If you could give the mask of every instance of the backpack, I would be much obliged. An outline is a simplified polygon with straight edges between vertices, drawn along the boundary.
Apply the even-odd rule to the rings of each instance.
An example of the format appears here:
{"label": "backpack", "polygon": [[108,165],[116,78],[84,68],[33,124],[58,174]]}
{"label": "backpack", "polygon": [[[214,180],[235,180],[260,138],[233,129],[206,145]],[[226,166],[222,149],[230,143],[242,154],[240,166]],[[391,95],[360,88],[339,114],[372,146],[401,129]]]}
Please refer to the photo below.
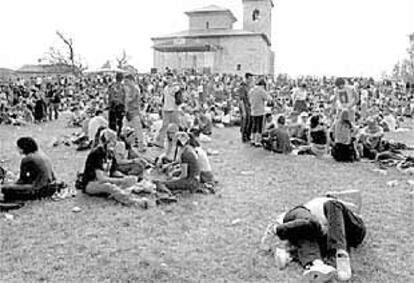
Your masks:
{"label": "backpack", "polygon": [[84,178],[84,174],[79,172],[78,171],[77,176],[75,183],[75,186],[76,190],[85,191],[86,185],[85,187]]}

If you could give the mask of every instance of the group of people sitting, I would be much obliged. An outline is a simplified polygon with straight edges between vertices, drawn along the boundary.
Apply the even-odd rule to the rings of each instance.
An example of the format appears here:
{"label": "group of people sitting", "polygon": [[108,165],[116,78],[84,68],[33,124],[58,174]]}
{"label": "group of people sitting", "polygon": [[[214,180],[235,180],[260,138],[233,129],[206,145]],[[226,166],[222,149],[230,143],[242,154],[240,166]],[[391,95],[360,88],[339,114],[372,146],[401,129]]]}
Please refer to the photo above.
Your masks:
{"label": "group of people sitting", "polygon": [[[281,113],[274,115],[270,110],[264,114],[263,129],[261,136],[260,143],[253,141],[255,133],[252,133],[252,144],[277,153],[289,154],[293,151],[299,155],[313,155],[319,157],[330,154],[336,161],[345,162],[352,162],[365,158],[373,160],[390,152],[400,154],[400,150],[406,150],[410,148],[403,144],[387,141],[384,137],[384,133],[388,131],[395,131],[399,122],[387,107],[380,112],[373,110],[365,114],[365,118],[361,118],[361,111],[357,111],[355,104],[349,106],[336,108],[334,112],[329,112],[329,107],[322,105],[318,108],[304,111],[300,113],[293,111],[289,113]],[[344,80],[338,79],[336,93],[346,92],[348,88]]]}

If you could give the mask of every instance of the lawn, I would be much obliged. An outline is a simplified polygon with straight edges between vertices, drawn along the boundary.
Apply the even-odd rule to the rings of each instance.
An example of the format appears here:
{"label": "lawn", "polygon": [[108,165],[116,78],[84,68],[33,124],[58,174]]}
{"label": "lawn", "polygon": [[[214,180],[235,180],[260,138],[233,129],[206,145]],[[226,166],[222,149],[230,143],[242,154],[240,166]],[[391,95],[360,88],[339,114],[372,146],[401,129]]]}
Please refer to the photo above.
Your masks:
{"label": "lawn", "polygon": [[[215,173],[220,181],[219,192],[215,195],[195,195],[184,198],[177,204],[159,207],[144,211],[136,208],[127,208],[108,200],[79,195],[75,198],[57,202],[47,200],[28,203],[24,208],[10,213],[14,215],[14,220],[7,220],[4,214],[0,216],[0,282],[256,282],[300,282],[302,271],[295,263],[282,272],[276,268],[273,258],[261,254],[258,248],[263,231],[271,220],[285,210],[329,190],[361,189],[363,197],[363,214],[368,230],[367,238],[362,247],[352,253],[353,282],[414,282],[414,245],[413,196],[406,182],[410,178],[391,168],[386,176],[372,170],[376,167],[371,163],[339,164],[330,159],[318,160],[311,157],[286,156],[276,155],[240,143],[238,130],[234,128],[215,130],[212,143],[204,146],[219,150],[220,155],[211,158]],[[64,128],[62,120],[39,126],[21,127],[0,126],[0,159],[11,159],[5,166],[17,172],[20,160],[15,145],[16,139],[21,136],[30,135],[36,138],[45,150],[55,161],[55,170],[60,178],[72,186],[77,171],[82,170],[86,154],[75,151],[74,147],[51,147],[52,138],[72,133],[73,129]],[[393,138],[405,142],[414,141],[414,132],[394,134]],[[385,184],[392,180],[400,180],[399,185],[391,188]],[[80,214],[71,212],[74,206],[81,208]],[[252,170],[253,175],[240,173]]]}

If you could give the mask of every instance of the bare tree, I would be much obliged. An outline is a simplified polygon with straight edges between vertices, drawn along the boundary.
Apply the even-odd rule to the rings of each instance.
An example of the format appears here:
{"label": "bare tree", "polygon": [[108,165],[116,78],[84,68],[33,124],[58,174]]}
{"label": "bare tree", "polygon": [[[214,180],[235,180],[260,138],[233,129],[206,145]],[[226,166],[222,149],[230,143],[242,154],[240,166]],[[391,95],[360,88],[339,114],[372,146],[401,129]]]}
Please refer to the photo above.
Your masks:
{"label": "bare tree", "polygon": [[65,37],[62,32],[56,31],[57,35],[62,42],[64,46],[64,48],[53,47],[55,46],[50,47],[44,59],[48,61],[51,64],[61,64],[65,65],[70,66],[74,75],[78,75],[87,68],[80,56],[75,53],[73,38]]}
{"label": "bare tree", "polygon": [[116,57],[117,65],[118,68],[122,69],[126,66],[128,65],[128,61],[130,60],[130,56],[127,55],[125,49],[122,52],[122,53],[120,57]]}

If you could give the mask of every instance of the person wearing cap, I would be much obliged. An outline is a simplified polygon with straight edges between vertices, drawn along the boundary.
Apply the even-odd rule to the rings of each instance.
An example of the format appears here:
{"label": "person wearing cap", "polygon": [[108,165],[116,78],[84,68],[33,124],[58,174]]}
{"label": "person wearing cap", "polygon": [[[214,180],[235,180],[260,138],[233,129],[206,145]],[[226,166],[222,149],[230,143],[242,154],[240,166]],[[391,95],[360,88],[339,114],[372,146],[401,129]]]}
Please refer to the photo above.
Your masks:
{"label": "person wearing cap", "polygon": [[123,119],[125,115],[125,87],[123,84],[124,77],[122,73],[116,73],[116,82],[111,85],[108,89],[108,98],[109,114],[108,118],[109,122],[109,128],[116,132],[118,137],[120,136],[123,125]]}
{"label": "person wearing cap", "polygon": [[180,85],[178,83],[171,72],[168,72],[165,77],[166,85],[163,91],[163,98],[162,119],[163,123],[159,133],[156,139],[157,144],[161,147],[163,147],[164,142],[167,128],[169,124],[174,123],[178,125],[180,124],[179,106],[181,102],[177,100],[179,92],[181,91]]}
{"label": "person wearing cap", "polygon": [[364,157],[372,160],[376,158],[381,149],[381,143],[384,133],[381,127],[380,128],[376,119],[371,116],[367,121],[367,126],[361,130],[359,140],[363,148],[363,152],[362,157]]}
{"label": "person wearing cap", "polygon": [[249,93],[249,98],[251,109],[251,114],[252,126],[251,130],[252,134],[251,139],[251,143],[253,146],[260,147],[261,145],[261,136],[263,129],[264,118],[266,102],[268,97],[267,93],[265,89],[266,87],[266,83],[264,79],[260,79],[255,87],[252,88]]}
{"label": "person wearing cap", "polygon": [[178,177],[173,177],[169,180],[165,182],[157,182],[157,186],[160,190],[164,190],[163,187],[172,192],[179,191],[188,191],[193,193],[196,192],[199,187],[199,181],[200,171],[197,154],[194,148],[190,143],[190,138],[188,134],[184,132],[179,132],[175,135],[176,145],[179,149],[180,154],[178,158],[179,162],[180,171]]}
{"label": "person wearing cap", "polygon": [[137,176],[116,177],[116,178],[110,176],[109,172],[112,167],[114,149],[117,143],[117,133],[109,129],[105,129],[100,133],[99,140],[99,145],[90,151],[86,160],[83,174],[81,187],[82,191],[88,195],[95,196],[103,196],[103,195],[114,198],[117,201],[125,205],[136,205],[140,206],[147,205],[140,199],[136,198],[129,192],[125,190],[137,183]]}
{"label": "person wearing cap", "polygon": [[241,117],[241,124],[240,129],[242,137],[242,142],[249,142],[251,137],[251,110],[249,96],[249,92],[251,88],[253,81],[253,75],[250,73],[246,73],[244,82],[241,83],[236,92],[238,93],[239,101],[239,105]]}
{"label": "person wearing cap", "polygon": [[138,150],[143,153],[144,149],[144,138],[142,126],[141,115],[141,95],[139,87],[136,84],[134,76],[132,74],[128,74],[125,78],[124,82],[125,86],[126,96],[125,94],[126,102],[125,100],[126,110],[126,116],[127,120],[132,126],[135,132],[135,137],[137,138],[138,146]]}

